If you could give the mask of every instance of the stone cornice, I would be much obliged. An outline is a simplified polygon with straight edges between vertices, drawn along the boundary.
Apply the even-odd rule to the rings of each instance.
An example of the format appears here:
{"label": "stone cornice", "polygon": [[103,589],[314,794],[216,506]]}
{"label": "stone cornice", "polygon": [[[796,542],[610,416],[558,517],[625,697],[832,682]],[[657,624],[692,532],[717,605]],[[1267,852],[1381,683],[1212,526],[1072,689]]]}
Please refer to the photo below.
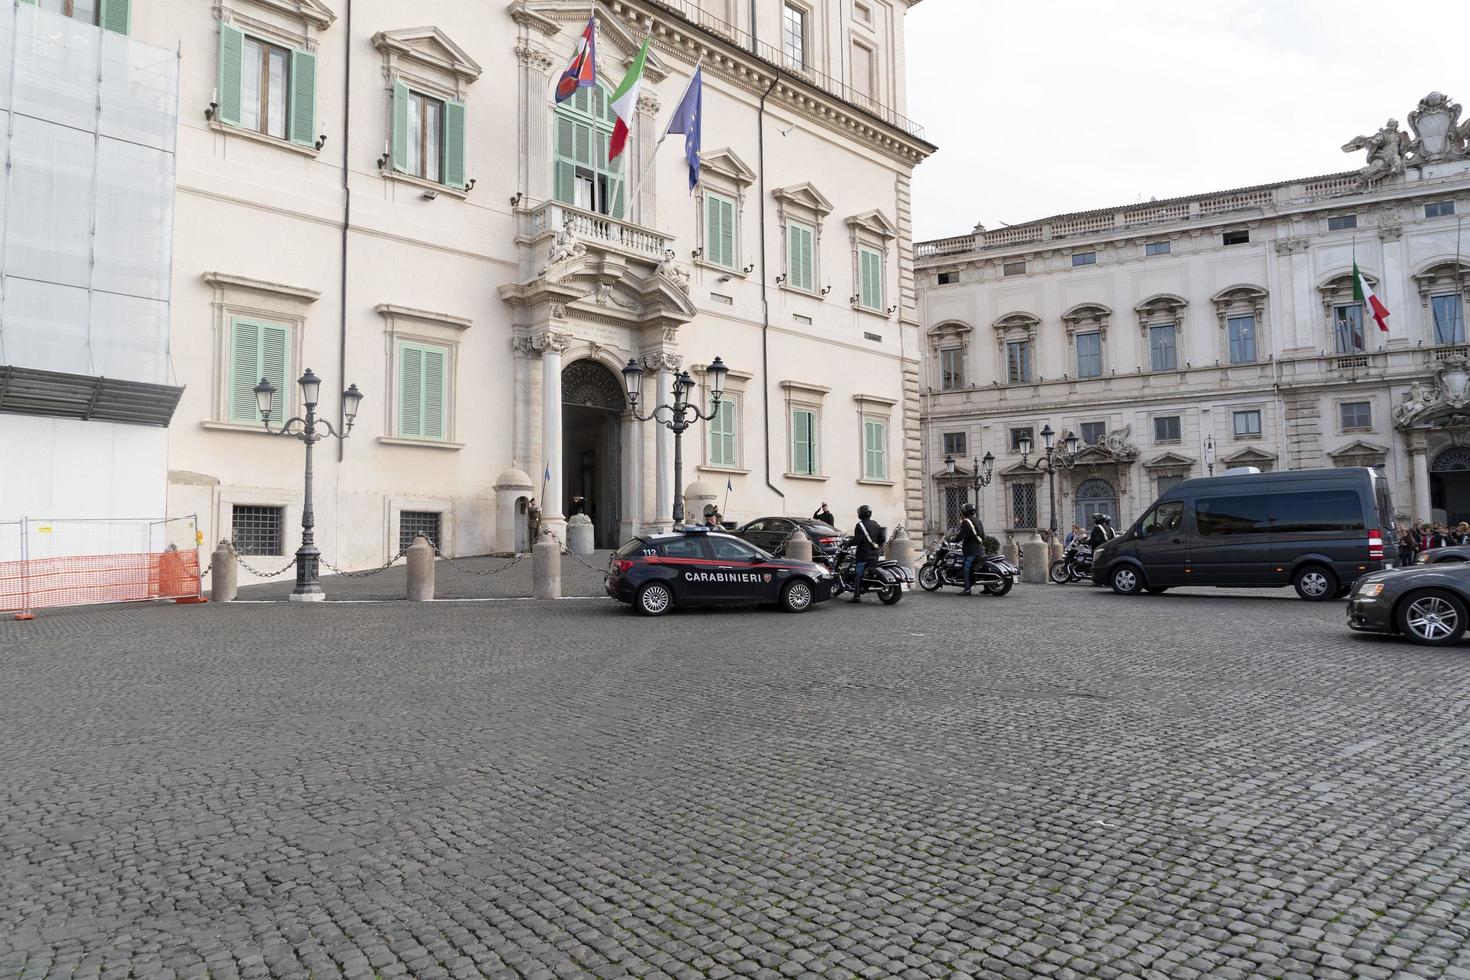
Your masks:
{"label": "stone cornice", "polygon": [[[647,0],[606,0],[599,4],[651,36],[653,48],[690,65],[703,58],[703,69],[759,97],[770,90],[773,100],[813,122],[878,148],[887,156],[912,168],[937,150],[937,146],[888,123],[748,51],[720,33],[685,21]],[[565,12],[565,21],[586,20],[587,4]]]}
{"label": "stone cornice", "polygon": [[229,288],[270,295],[283,298],[311,303],[320,298],[321,293],[315,290],[209,270],[202,275],[203,281],[217,288]]}

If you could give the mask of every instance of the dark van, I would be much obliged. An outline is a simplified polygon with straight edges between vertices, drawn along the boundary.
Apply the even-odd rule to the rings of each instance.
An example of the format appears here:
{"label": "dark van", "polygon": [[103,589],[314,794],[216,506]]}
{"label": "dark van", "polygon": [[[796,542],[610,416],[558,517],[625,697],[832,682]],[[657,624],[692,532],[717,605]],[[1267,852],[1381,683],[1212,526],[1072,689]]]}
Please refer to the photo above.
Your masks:
{"label": "dark van", "polygon": [[1358,576],[1394,566],[1385,557],[1385,547],[1395,542],[1391,495],[1384,476],[1371,468],[1349,467],[1264,473],[1252,472],[1186,480],[1165,492],[1130,529],[1099,549],[1092,572],[1094,585],[1109,585],[1117,594],[1160,593],[1175,586],[1280,587],[1291,583],[1303,599],[1322,600],[1345,596]]}

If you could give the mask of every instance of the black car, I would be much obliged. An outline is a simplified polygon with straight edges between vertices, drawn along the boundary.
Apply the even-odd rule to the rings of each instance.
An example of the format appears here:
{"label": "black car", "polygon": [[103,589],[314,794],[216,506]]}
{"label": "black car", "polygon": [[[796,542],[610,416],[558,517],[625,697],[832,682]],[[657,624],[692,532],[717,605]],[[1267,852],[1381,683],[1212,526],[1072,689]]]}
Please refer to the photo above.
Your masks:
{"label": "black car", "polygon": [[676,606],[777,604],[787,611],[800,612],[831,598],[834,583],[830,572],[821,565],[779,559],[730,534],[691,527],[670,534],[634,539],[613,555],[604,583],[608,595],[648,616],[662,615]]}
{"label": "black car", "polygon": [[835,560],[843,535],[831,526],[821,521],[810,518],[774,517],[763,517],[750,521],[733,533],[739,537],[774,556],[781,556],[784,552],[784,545],[795,529],[800,528],[812,542],[812,556],[814,561],[830,567]]}
{"label": "black car", "polygon": [[1470,621],[1470,563],[1456,562],[1426,564],[1368,574],[1357,579],[1347,603],[1347,626],[1356,631],[1400,634],[1416,644],[1438,646],[1454,644],[1462,638]]}

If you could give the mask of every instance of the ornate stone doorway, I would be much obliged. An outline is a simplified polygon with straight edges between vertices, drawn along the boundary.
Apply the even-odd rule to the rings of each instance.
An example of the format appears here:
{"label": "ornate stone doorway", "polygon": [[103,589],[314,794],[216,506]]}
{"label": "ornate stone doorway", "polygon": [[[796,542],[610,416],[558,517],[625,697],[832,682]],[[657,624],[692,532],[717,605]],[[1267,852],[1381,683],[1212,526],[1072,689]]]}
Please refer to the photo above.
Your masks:
{"label": "ornate stone doorway", "polygon": [[1452,446],[1436,454],[1430,468],[1430,486],[1431,510],[1434,519],[1452,525],[1464,520],[1470,520],[1470,447]]}
{"label": "ornate stone doorway", "polygon": [[626,408],[626,399],[621,379],[600,362],[578,359],[562,371],[563,426],[562,439],[563,513],[571,515],[573,498],[580,496],[586,500],[586,514],[594,521],[596,546],[600,548],[617,548],[620,543],[619,526],[622,515],[622,421]]}
{"label": "ornate stone doorway", "polygon": [[[1093,514],[1105,514],[1111,518],[1115,527],[1119,524],[1119,501],[1118,492],[1109,481],[1099,478],[1090,478],[1083,481],[1078,487],[1075,495],[1074,520],[1085,532],[1091,529]],[[1059,528],[1064,534],[1067,528]]]}

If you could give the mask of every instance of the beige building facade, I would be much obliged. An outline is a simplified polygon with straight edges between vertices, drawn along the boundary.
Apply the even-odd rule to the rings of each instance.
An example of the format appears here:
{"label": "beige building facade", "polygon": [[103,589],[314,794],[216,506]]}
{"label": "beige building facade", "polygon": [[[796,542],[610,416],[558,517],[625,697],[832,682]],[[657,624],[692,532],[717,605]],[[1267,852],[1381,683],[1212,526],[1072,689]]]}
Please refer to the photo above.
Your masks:
{"label": "beige building facade", "polygon": [[[644,368],[643,406],[667,400],[678,372],[690,371],[701,405],[711,405],[703,368],[717,355],[731,368],[723,408],[682,436],[683,479],[690,509],[714,501],[731,521],[775,513],[809,514],[824,500],[843,516],[867,502],[887,524],[919,523],[922,505],[917,401],[922,361],[910,241],[909,178],[933,148],[905,115],[903,16],[916,1],[518,0],[506,3],[279,0],[133,0],[109,29],[180,56],[168,369],[182,391],[167,429],[166,511],[198,515],[207,543],[230,537],[260,570],[295,551],[301,514],[302,446],[263,432],[251,389],[265,376],[280,390],[276,422],[304,411],[296,378],[308,367],[323,380],[320,413],[341,428],[339,390],[355,382],[366,396],[347,440],[316,447],[316,541],[334,566],[359,569],[387,560],[415,530],[430,533],[450,555],[524,549],[531,500],[558,533],[571,498],[586,497],[601,547],[670,524],[674,487],[672,433],[627,413],[621,369],[631,360]],[[704,74],[701,183],[691,192],[681,135],[655,147],[697,64]],[[612,165],[605,157],[613,122],[609,98],[647,36],[652,44],[628,150]],[[590,17],[597,20],[598,86],[557,107],[551,90]]]}
{"label": "beige building facade", "polygon": [[[1175,481],[1249,465],[1264,470],[1356,465],[1383,466],[1401,516],[1458,521],[1470,517],[1470,354],[1463,320],[1470,266],[1458,231],[1470,200],[1470,128],[1449,98],[1432,92],[1408,116],[1343,147],[1368,156],[1358,171],[1042,219],[917,245],[917,274],[925,336],[924,463],[929,534],[954,524],[977,460],[989,451],[995,458],[993,481],[981,492],[982,514],[993,533],[1049,526],[1051,479],[1037,461],[1048,424],[1058,443],[1070,432],[1080,440],[1075,466],[1055,474],[1056,522],[1062,530],[1101,511],[1127,523]],[[1386,334],[1353,297],[1353,262],[1391,313]],[[1029,458],[1018,452],[1023,434],[1035,440]]]}

